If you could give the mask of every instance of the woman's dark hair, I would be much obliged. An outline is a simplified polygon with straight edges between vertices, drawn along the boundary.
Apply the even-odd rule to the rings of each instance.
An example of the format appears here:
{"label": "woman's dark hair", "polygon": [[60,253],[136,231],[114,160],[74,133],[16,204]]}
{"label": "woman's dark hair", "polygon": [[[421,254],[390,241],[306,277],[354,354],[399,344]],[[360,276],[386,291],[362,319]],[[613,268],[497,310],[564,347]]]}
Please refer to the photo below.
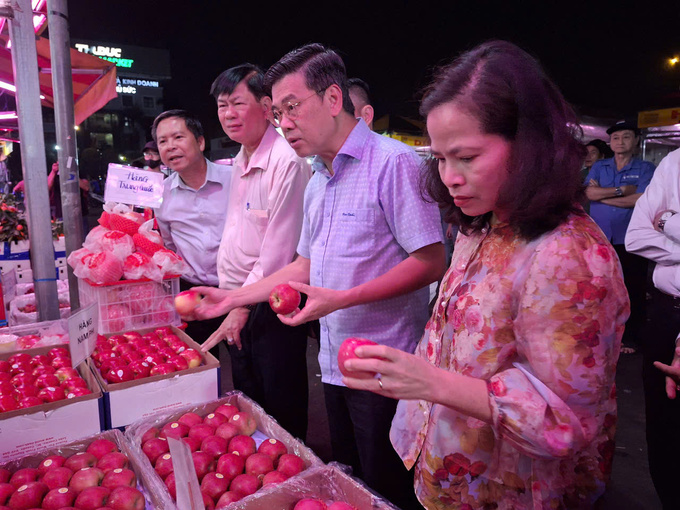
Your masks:
{"label": "woman's dark hair", "polygon": [[217,100],[220,95],[224,93],[231,94],[241,81],[246,80],[246,85],[248,89],[258,101],[267,95],[264,86],[264,72],[258,67],[250,63],[246,63],[223,71],[214,81],[211,86],[210,94]]}
{"label": "woman's dark hair", "polygon": [[[496,207],[508,213],[508,221],[521,237],[531,240],[555,228],[565,220],[569,214],[583,212],[578,205],[585,192],[580,178],[580,170],[586,151],[579,141],[581,130],[575,113],[535,59],[517,46],[505,41],[489,41],[461,55],[450,64],[438,70],[433,81],[424,91],[420,112],[425,118],[435,108],[452,102],[479,120],[484,133],[498,135],[511,142],[512,147],[506,184],[499,192]],[[429,160],[421,182],[424,196],[429,194],[444,211],[445,220],[459,226],[465,235],[485,227],[492,213],[477,217],[467,216],[457,207],[440,178],[437,160]]]}

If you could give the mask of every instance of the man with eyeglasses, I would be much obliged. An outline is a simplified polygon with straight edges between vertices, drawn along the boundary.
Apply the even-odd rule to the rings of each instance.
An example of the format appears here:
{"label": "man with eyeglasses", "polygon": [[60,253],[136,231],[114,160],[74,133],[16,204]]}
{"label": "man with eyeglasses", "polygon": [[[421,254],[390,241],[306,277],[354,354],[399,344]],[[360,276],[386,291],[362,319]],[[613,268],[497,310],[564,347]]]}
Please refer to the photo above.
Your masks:
{"label": "man with eyeglasses", "polygon": [[587,198],[591,201],[590,210],[591,216],[609,239],[616,251],[620,260],[631,305],[631,311],[622,340],[622,353],[633,353],[640,344],[646,319],[646,282],[648,263],[646,259],[625,250],[625,235],[633,213],[634,206],[651,181],[655,168],[653,163],[634,157],[639,141],[639,131],[636,120],[628,119],[615,123],[606,131],[610,136],[610,146],[614,154],[613,158],[595,161],[585,181]]}
{"label": "man with eyeglasses", "polygon": [[[213,82],[210,93],[216,99],[218,118],[226,134],[242,146],[234,160],[226,220],[217,258],[217,269],[220,288],[233,290],[250,285],[279,270],[294,259],[302,225],[304,191],[311,175],[310,165],[297,155],[269,121],[271,99],[264,89],[263,72],[253,64],[243,64],[224,71]],[[234,308],[203,347],[205,352],[214,344],[226,339],[230,358],[234,386],[256,401],[287,430],[296,437],[306,439],[308,412],[308,385],[306,355],[308,326],[289,327],[280,321],[267,302]],[[222,348],[219,355],[227,355]]]}
{"label": "man with eyeglasses", "polygon": [[402,508],[419,508],[412,487],[414,481],[391,446],[388,435],[397,402],[387,397],[344,387],[337,359],[340,344],[348,337],[362,337],[412,353],[428,319],[429,284],[440,279],[446,266],[438,208],[422,199],[418,183],[420,160],[413,150],[403,144],[371,132],[363,120],[355,118],[343,62],[336,53],[319,44],[310,44],[289,53],[267,71],[265,81],[272,89],[274,120],[299,157],[314,156],[314,173],[306,189],[302,232],[295,261],[269,277],[235,291],[199,288],[206,296],[195,312],[198,317],[212,317],[246,304],[265,301],[274,285],[287,282],[307,296],[306,306],[291,318],[280,317],[281,321],[292,326],[319,318],[321,323],[320,362],[334,460],[353,466],[355,475]]}

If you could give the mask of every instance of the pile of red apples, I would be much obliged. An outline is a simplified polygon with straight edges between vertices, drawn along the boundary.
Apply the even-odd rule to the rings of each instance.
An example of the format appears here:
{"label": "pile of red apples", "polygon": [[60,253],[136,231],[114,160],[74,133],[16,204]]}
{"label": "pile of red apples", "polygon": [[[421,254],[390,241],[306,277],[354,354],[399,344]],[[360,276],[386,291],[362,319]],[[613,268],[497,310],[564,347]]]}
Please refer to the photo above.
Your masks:
{"label": "pile of red apples", "polygon": [[142,438],[142,450],[166,485],[172,497],[176,500],[176,485],[171,454],[169,452],[168,437],[181,440],[189,446],[192,452],[193,463],[200,483],[201,491],[206,509],[224,508],[267,485],[280,483],[304,470],[306,466],[302,458],[289,452],[284,443],[274,438],[265,439],[257,449],[255,440],[250,436],[256,431],[256,422],[252,415],[231,404],[223,404],[205,417],[192,412],[185,413],[177,421],[165,424],[160,430],[154,427],[146,431]]}
{"label": "pile of red apples", "polygon": [[96,347],[91,356],[92,360],[104,379],[110,384],[126,382],[151,376],[167,374],[196,367],[201,364],[201,354],[195,349],[191,348],[174,333],[170,327],[162,327],[145,334],[133,331],[107,337],[99,335],[97,339]]}
{"label": "pile of red apples", "polygon": [[38,355],[32,356],[27,353],[18,353],[5,360],[0,360],[0,413],[31,407],[61,400],[90,394],[86,381],[81,377],[77,370],[73,369],[69,351],[65,348],[59,347],[51,349],[46,355]]}
{"label": "pile of red apples", "polygon": [[137,482],[135,473],[129,467],[128,458],[119,449],[115,443],[107,439],[99,438],[90,443],[85,450],[67,457],[60,455],[52,455],[45,458],[35,467],[25,467],[12,472],[0,467],[0,509],[96,510],[103,508],[114,510],[142,510],[146,507],[144,495],[136,488]]}

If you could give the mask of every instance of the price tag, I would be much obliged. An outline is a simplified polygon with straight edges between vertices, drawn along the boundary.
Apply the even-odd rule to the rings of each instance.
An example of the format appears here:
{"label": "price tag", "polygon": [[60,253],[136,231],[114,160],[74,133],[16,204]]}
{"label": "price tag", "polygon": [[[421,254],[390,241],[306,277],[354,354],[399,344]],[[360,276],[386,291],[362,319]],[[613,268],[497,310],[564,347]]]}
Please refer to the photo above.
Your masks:
{"label": "price tag", "polygon": [[95,348],[98,331],[98,310],[97,303],[95,302],[79,310],[68,318],[69,337],[70,339],[69,343],[73,368],[75,368],[88,357],[89,357]]}
{"label": "price tag", "polygon": [[105,202],[116,202],[139,206],[156,208],[160,206],[162,201],[164,175],[159,172],[148,171],[134,167],[111,163],[108,168],[105,190]]}

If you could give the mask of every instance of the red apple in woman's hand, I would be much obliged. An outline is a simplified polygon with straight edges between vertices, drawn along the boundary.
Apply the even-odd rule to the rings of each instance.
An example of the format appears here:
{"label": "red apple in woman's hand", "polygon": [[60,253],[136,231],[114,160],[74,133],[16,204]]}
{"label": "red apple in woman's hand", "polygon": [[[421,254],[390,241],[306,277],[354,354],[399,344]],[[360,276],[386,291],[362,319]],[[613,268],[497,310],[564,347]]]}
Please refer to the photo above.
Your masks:
{"label": "red apple in woman's hand", "polygon": [[365,345],[378,345],[377,343],[367,339],[359,338],[347,338],[341,345],[338,354],[338,364],[340,371],[344,376],[359,379],[369,379],[374,377],[375,373],[354,371],[351,372],[347,370],[344,365],[346,360],[358,358],[355,353],[357,347]]}
{"label": "red apple in woman's hand", "polygon": [[177,312],[181,315],[190,315],[198,305],[202,298],[201,294],[191,289],[186,291],[181,292],[176,296],[174,301]]}

